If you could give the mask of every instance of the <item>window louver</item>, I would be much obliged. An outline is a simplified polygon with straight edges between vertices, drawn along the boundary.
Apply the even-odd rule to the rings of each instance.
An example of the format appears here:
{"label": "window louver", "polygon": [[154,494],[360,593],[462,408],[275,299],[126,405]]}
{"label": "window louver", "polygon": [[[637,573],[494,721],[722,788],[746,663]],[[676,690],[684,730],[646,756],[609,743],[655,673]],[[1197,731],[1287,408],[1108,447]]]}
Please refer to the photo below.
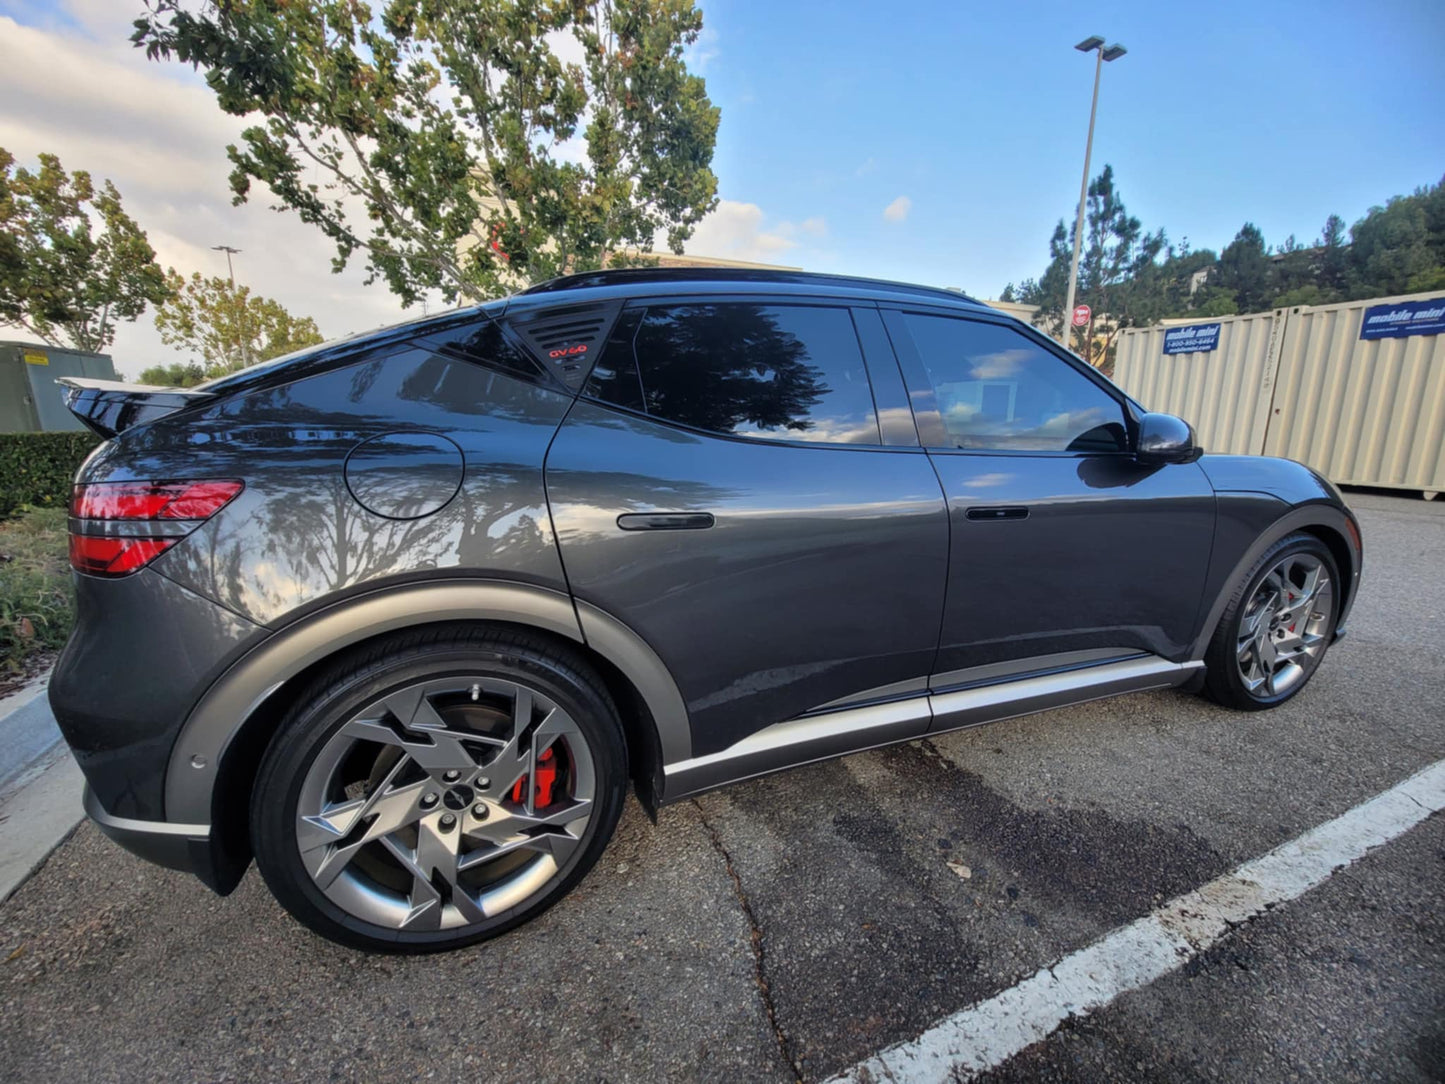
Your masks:
{"label": "window louver", "polygon": [[518,319],[513,322],[514,329],[538,358],[550,368],[569,387],[575,389],[580,386],[605,340],[619,306],[610,305],[605,307],[589,306],[584,309],[552,310],[530,319]]}

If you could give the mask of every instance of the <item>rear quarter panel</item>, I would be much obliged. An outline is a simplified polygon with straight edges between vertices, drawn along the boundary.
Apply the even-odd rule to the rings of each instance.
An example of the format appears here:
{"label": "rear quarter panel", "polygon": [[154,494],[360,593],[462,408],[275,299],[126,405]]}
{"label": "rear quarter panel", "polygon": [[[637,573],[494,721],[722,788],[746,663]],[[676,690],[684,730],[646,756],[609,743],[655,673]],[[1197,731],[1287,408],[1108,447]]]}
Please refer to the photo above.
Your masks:
{"label": "rear quarter panel", "polygon": [[[87,481],[134,478],[240,478],[246,490],[217,516],[155,562],[155,571],[259,624],[276,627],[325,599],[396,580],[474,571],[566,591],[541,484],[544,453],[569,404],[571,397],[423,348],[392,348],[342,367],[286,383],[242,392],[207,409],[125,433],[88,471]],[[370,481],[373,490],[394,484],[398,496],[381,515],[357,502],[346,473],[347,460],[362,442],[392,433],[435,433],[460,450],[454,494],[440,509],[411,519],[405,491],[439,466],[425,447],[397,440],[387,445],[392,454]]]}

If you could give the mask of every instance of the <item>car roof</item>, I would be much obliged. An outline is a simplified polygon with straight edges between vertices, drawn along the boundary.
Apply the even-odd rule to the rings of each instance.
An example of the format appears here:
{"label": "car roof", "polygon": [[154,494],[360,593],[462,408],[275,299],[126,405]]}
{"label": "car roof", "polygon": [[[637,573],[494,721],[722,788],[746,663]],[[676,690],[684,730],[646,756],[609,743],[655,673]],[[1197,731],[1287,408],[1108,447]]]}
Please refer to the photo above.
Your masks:
{"label": "car roof", "polygon": [[953,304],[973,310],[994,311],[976,300],[956,290],[863,277],[798,271],[743,268],[631,268],[586,272],[559,277],[534,285],[513,296],[512,302],[534,298],[533,304],[566,304],[692,293],[747,293],[807,296],[825,295],[860,300],[909,300],[939,304]]}

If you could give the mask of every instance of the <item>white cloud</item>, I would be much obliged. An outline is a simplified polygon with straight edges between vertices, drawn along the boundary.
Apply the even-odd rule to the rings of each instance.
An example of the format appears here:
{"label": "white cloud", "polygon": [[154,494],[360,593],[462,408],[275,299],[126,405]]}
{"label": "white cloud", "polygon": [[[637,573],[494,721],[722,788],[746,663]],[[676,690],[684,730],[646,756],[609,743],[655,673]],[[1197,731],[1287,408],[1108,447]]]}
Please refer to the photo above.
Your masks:
{"label": "white cloud", "polygon": [[855,175],[861,177],[876,171],[878,164],[876,158],[870,156],[861,163],[855,170]]}
{"label": "white cloud", "polygon": [[892,222],[902,222],[907,218],[911,209],[911,199],[906,196],[900,196],[886,206],[882,212],[885,220]]}
{"label": "white cloud", "polygon": [[799,223],[780,221],[768,225],[765,214],[758,204],[724,199],[698,226],[685,247],[689,254],[770,263],[799,263],[798,256],[789,253],[800,245],[800,238],[820,239],[827,234],[826,220],[820,216],[812,216]]}
{"label": "white cloud", "polygon": [[688,68],[695,74],[705,74],[711,62],[717,58],[720,52],[718,32],[708,25],[704,25],[696,39],[691,45],[684,48],[683,58]]}
{"label": "white cloud", "polygon": [[[225,145],[236,141],[245,122],[222,112],[200,78],[181,65],[150,62],[126,40],[131,15],[120,21],[110,0],[70,0],[67,7],[77,26],[26,26],[0,15],[0,99],[9,105],[0,115],[0,144],[31,168],[40,152],[56,153],[67,170],[83,169],[116,183],[126,209],[146,231],[160,263],[188,273],[225,274],[225,258],[210,247],[224,242],[243,250],[236,260],[237,278],[258,293],[277,299],[295,314],[313,316],[326,336],[338,336],[392,322],[407,315],[383,285],[364,286],[364,265],[356,263],[339,277],[330,272],[331,245],[320,232],[291,214],[272,211],[265,187],[253,191],[251,203],[232,207]],[[148,311],[135,323],[120,323],[111,352],[122,375],[131,377],[150,364],[186,359],[161,343]]]}

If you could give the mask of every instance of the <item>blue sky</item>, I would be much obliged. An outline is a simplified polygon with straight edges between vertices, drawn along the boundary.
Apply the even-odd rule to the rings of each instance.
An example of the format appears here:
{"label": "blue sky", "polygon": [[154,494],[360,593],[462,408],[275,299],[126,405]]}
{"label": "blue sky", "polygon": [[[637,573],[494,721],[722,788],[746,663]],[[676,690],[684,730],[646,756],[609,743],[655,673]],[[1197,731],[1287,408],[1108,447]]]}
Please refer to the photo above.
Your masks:
{"label": "blue sky", "polygon": [[[706,30],[689,55],[723,113],[715,160],[722,200],[687,246],[693,252],[961,287],[984,299],[1044,269],[1049,232],[1076,202],[1094,64],[1072,45],[1095,32],[1127,45],[1128,55],[1105,67],[1093,171],[1110,162],[1130,210],[1147,226],[1217,251],[1250,219],[1272,243],[1313,239],[1331,211],[1352,222],[1375,204],[1445,175],[1445,143],[1438,126],[1445,99],[1445,0],[1240,3],[1100,2],[1084,16],[1077,4],[809,3],[703,0]],[[244,125],[220,112],[202,81],[186,67],[148,62],[127,40],[140,0],[0,0],[0,143],[27,165],[43,150],[57,153],[66,167],[113,179],[165,265],[222,275],[226,262],[211,246],[237,246],[237,280],[316,320],[327,337],[363,330],[406,315],[380,285],[365,286],[360,266],[331,275],[332,249],[318,230],[269,209],[265,196],[231,206],[224,149]],[[181,357],[162,345],[148,315],[120,327],[112,352],[122,374]]]}
{"label": "blue sky", "polygon": [[[725,197],[755,202],[782,221],[824,216],[828,237],[782,261],[962,286],[983,297],[1042,270],[1051,226],[1077,202],[1094,62],[1071,47],[1094,32],[1127,45],[1129,54],[1104,68],[1092,172],[1110,162],[1131,213],[1198,247],[1223,247],[1246,219],[1257,223],[1271,243],[1314,237],[1331,211],[1352,222],[1374,204],[1445,175],[1445,138],[1439,126],[1445,92],[1445,2],[1096,3],[1074,4],[863,3],[845,0],[824,6],[708,0],[708,86],[723,115],[715,165]],[[904,222],[885,221],[882,209],[901,194],[912,202]]]}

